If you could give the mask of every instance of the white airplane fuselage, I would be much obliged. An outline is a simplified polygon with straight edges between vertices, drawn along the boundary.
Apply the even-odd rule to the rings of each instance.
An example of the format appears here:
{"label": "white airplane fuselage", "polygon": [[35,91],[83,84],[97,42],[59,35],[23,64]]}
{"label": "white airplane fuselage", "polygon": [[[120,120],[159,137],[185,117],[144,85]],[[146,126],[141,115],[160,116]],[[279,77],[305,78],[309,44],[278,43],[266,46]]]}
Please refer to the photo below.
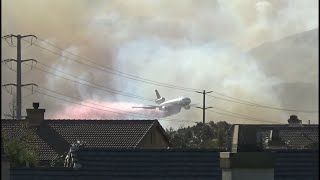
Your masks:
{"label": "white airplane fuselage", "polygon": [[156,90],[155,90],[157,98],[155,101],[158,104],[156,105],[152,105],[136,107],[131,107],[134,108],[153,109],[159,109],[160,111],[164,111],[166,115],[167,116],[179,113],[180,112],[182,107],[186,109],[186,110],[190,109],[190,105],[191,101],[190,98],[186,97],[181,97],[166,101],[165,102],[165,98],[160,96],[159,92]]}
{"label": "white airplane fuselage", "polygon": [[186,108],[184,109],[188,109],[191,107],[189,106],[191,102],[190,98],[185,97],[181,97],[179,98],[174,99],[167,101],[166,101],[158,105],[159,106],[159,110],[175,113],[179,113],[180,112],[182,107]]}

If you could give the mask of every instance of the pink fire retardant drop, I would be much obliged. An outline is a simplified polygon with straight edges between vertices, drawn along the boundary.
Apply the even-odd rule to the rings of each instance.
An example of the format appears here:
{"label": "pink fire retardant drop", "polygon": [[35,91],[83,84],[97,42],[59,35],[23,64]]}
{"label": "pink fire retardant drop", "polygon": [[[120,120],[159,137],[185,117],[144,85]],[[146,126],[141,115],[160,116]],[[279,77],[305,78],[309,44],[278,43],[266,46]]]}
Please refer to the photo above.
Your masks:
{"label": "pink fire retardant drop", "polygon": [[106,102],[88,101],[86,102],[81,102],[81,104],[70,105],[63,110],[59,112],[54,115],[54,119],[129,119],[127,118],[134,119],[155,119],[167,116],[166,115],[165,112],[154,109],[135,109],[131,107],[136,106],[143,106],[139,104],[120,102]]}

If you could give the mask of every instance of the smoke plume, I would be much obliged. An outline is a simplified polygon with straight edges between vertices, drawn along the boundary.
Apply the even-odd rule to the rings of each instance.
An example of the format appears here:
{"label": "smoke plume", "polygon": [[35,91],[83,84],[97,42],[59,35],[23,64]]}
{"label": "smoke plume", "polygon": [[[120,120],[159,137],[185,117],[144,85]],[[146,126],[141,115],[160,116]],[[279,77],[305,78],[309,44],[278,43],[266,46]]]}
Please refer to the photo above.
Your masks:
{"label": "smoke plume", "polygon": [[[126,73],[159,82],[197,89],[213,90],[229,96],[257,103],[281,108],[283,104],[280,93],[274,88],[285,82],[296,82],[294,78],[299,77],[299,82],[304,83],[305,71],[291,72],[289,63],[282,68],[283,72],[276,75],[270,73],[273,68],[265,68],[259,57],[250,55],[247,51],[266,42],[276,41],[288,36],[318,27],[318,0],[236,0],[232,1],[208,0],[161,1],[151,0],[111,0],[107,1],[71,0],[67,1],[33,0],[26,1],[14,0],[2,1],[2,35],[11,34],[33,34],[65,50],[89,59],[95,63],[113,68]],[[146,111],[138,111],[128,108],[130,104],[151,104],[155,102],[145,101],[140,98],[132,98],[75,83],[76,79],[61,73],[61,71],[93,83],[150,99],[155,98],[154,89],[158,89],[161,95],[168,99],[184,95],[190,97],[193,103],[202,104],[202,94],[157,86],[133,80],[95,69],[81,63],[85,63],[102,69],[102,67],[78,58],[79,63],[69,60],[76,57],[38,40],[37,44],[66,57],[60,56],[34,46],[27,47],[29,43],[23,42],[22,59],[33,58],[56,69],[50,69],[38,63],[36,67],[55,74],[69,78],[73,81],[63,79],[36,69],[26,73],[29,66],[23,65],[23,83],[36,83],[40,86],[77,99],[77,104],[83,104],[83,100],[89,100],[114,109],[118,108],[129,113],[156,114]],[[29,95],[31,91],[24,88],[23,108],[29,108],[34,101],[40,102],[40,108],[46,108],[46,118],[84,118],[113,119],[125,117],[99,110],[70,103],[37,93]],[[259,119],[276,121],[285,123],[291,113],[243,105],[207,96],[207,105]],[[182,123],[175,121],[163,123],[164,126],[177,127],[181,125],[188,125],[202,120],[202,111],[192,107],[190,110],[183,110],[172,118],[185,120],[191,123]],[[231,123],[263,123],[223,115],[207,111],[207,121],[216,121],[225,120]],[[16,49],[10,47],[2,40],[2,59],[16,58]],[[15,82],[15,73],[2,65],[2,83]],[[2,116],[8,109],[8,103],[12,98],[3,88],[2,95]],[[315,115],[301,114],[300,119],[314,118],[310,121],[316,123]],[[40,89],[37,91],[65,100],[61,95],[47,92]],[[310,66],[315,67],[316,60],[312,60]],[[226,97],[211,92],[211,96]],[[294,107],[294,104],[286,104],[286,108]],[[318,69],[312,69],[313,74],[318,74]],[[271,66],[279,68],[279,64],[275,63]],[[281,73],[292,79],[284,79]],[[282,62],[290,62],[286,58]],[[304,62],[298,62],[300,67]],[[305,92],[301,92],[303,97]]]}

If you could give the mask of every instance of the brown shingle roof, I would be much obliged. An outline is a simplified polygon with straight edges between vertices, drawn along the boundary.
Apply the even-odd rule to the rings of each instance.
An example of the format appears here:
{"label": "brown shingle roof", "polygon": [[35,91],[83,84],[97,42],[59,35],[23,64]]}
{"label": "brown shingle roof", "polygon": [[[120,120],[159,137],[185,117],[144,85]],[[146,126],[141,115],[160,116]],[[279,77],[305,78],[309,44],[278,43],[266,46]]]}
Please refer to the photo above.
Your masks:
{"label": "brown shingle roof", "polygon": [[[69,150],[71,144],[79,140],[85,142],[86,147],[99,148],[136,148],[139,143],[152,126],[159,125],[158,120],[70,120],[62,119],[60,120],[44,120],[40,126],[36,128],[32,128],[32,132],[35,136],[34,142],[39,148],[41,160],[51,160],[59,154],[66,152]],[[17,136],[17,134],[27,132],[20,126],[27,120],[5,120],[7,119],[1,121],[1,125],[2,129],[8,131],[10,136]]]}

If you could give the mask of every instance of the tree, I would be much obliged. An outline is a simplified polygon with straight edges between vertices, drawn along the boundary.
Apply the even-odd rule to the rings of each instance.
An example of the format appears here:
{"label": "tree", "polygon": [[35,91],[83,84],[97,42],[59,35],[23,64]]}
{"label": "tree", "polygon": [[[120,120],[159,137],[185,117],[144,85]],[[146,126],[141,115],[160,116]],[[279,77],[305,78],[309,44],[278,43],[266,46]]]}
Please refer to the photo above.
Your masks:
{"label": "tree", "polygon": [[16,105],[16,96],[14,93],[12,99],[9,103],[9,113],[3,115],[8,118],[12,118],[14,120],[16,117],[17,106]]}
{"label": "tree", "polygon": [[217,130],[215,131],[216,135],[215,135],[217,139],[217,144],[219,148],[224,148],[226,147],[227,139],[227,131],[231,126],[231,125],[224,121],[220,121],[215,124]]}
{"label": "tree", "polygon": [[197,123],[197,124],[191,127],[190,126],[186,127],[181,127],[177,130],[175,130],[171,128],[167,130],[166,130],[173,148],[183,148],[204,149],[212,148],[219,149],[223,149],[226,147],[226,143],[227,133],[226,133],[230,126],[228,123],[224,122],[219,122],[215,124],[214,122],[210,122],[205,124],[201,123]]}
{"label": "tree", "polygon": [[10,160],[10,165],[13,167],[25,167],[34,166],[38,165],[39,161],[38,154],[38,147],[30,143],[34,140],[34,136],[32,134],[31,130],[28,129],[25,124],[23,124],[18,131],[14,136],[10,136],[8,132],[7,131],[3,129],[1,133],[1,137],[4,149],[4,151],[9,158]]}

